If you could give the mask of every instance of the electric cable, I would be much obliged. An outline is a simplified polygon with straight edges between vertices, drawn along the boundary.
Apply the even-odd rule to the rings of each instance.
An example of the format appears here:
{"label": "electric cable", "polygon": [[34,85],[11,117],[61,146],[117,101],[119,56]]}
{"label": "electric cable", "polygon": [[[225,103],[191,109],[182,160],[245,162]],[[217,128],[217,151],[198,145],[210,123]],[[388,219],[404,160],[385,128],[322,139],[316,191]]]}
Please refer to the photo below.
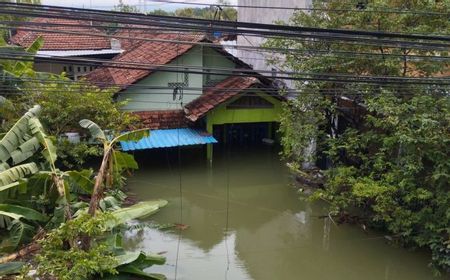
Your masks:
{"label": "electric cable", "polygon": [[[261,73],[272,73],[272,71],[264,70],[258,70],[239,68],[223,68],[196,66],[189,66],[187,71],[185,66],[180,69],[175,66],[151,64],[141,64],[133,62],[114,61],[95,59],[79,59],[41,56],[37,55],[36,57],[41,62],[49,62],[59,64],[76,63],[80,65],[135,70],[158,71],[163,72],[184,73],[205,75],[230,76],[253,77]],[[383,84],[403,82],[411,84],[434,84],[438,83],[442,85],[446,85],[450,84],[450,78],[420,78],[410,77],[388,76],[370,76],[342,74],[318,73],[303,73],[292,71],[284,71],[281,73],[289,76],[278,76],[278,79],[292,80],[313,81],[344,82],[367,83],[379,83]],[[22,54],[17,57],[5,56],[0,55],[0,59],[24,61],[33,62],[33,58],[24,58]]]}
{"label": "electric cable", "polygon": [[[147,23],[141,20],[153,20],[152,25],[158,26],[161,22],[167,26],[176,27],[178,26],[171,23],[177,22],[177,24],[183,23],[191,28],[201,29],[205,30],[204,23],[210,23],[213,21],[202,19],[193,19],[177,17],[149,15],[104,11],[100,13],[96,10],[89,9],[65,8],[63,9],[59,7],[46,5],[18,4],[6,4],[5,8],[1,9],[1,13],[15,14],[27,16],[40,16],[39,10],[45,13],[45,17],[57,17],[71,19],[82,18],[94,21],[101,21],[102,18],[87,17],[89,15],[106,16],[110,16],[109,21],[121,23],[119,18],[125,16],[134,17],[136,19],[126,18],[128,23],[132,22],[144,25]],[[227,31],[238,31],[243,32],[258,33],[255,29],[259,30],[260,34],[274,34],[269,32],[276,30],[278,35],[281,33],[286,36],[300,36],[300,32],[307,32],[309,37],[317,36],[317,33],[322,33],[328,36],[332,34],[337,35],[346,35],[369,36],[379,38],[396,38],[422,40],[450,41],[450,37],[446,36],[436,36],[420,34],[408,34],[391,32],[352,30],[323,28],[305,27],[289,26],[285,25],[261,24],[240,22],[218,21],[218,27],[214,26],[214,30]],[[75,17],[73,16],[73,12],[84,13]],[[19,7],[23,10],[31,9],[31,11],[20,12]],[[8,9],[9,6],[16,9]],[[239,30],[235,30],[237,26]],[[162,22],[165,20],[169,22]]]}
{"label": "electric cable", "polygon": [[[35,32],[48,33],[56,33],[72,35],[87,35],[93,37],[113,38],[118,39],[139,41],[146,42],[175,43],[190,45],[203,46],[222,49],[227,48],[241,50],[257,50],[261,52],[280,53],[284,54],[301,53],[305,54],[320,53],[328,55],[333,54],[342,54],[342,57],[350,57],[353,55],[364,56],[387,57],[397,57],[403,59],[421,59],[446,60],[450,59],[449,56],[412,55],[407,55],[387,53],[383,54],[379,53],[343,51],[329,50],[307,49],[305,50],[289,48],[279,48],[242,45],[226,45],[214,43],[189,41],[180,41],[168,39],[163,39],[143,37],[136,37],[122,36],[115,34],[111,35],[105,34],[88,33],[66,30],[54,30],[42,28],[30,28],[19,26],[19,24],[15,29]],[[29,22],[22,25],[38,25],[73,28],[74,27],[90,27],[87,25],[59,24],[47,23],[37,23]],[[157,34],[166,34],[167,31],[162,32],[147,28],[142,30],[153,31]],[[313,44],[314,43],[320,43],[316,41],[295,39],[301,41]],[[140,27],[123,27],[124,30],[129,29],[134,29],[141,30]],[[0,21],[0,24],[10,24],[10,21]],[[0,29],[11,29],[8,27],[4,26],[0,26]],[[435,48],[429,52],[437,51]],[[247,58],[245,57],[235,56],[238,58]],[[14,22],[13,26],[16,26],[16,22]],[[241,35],[245,37],[250,35]]]}

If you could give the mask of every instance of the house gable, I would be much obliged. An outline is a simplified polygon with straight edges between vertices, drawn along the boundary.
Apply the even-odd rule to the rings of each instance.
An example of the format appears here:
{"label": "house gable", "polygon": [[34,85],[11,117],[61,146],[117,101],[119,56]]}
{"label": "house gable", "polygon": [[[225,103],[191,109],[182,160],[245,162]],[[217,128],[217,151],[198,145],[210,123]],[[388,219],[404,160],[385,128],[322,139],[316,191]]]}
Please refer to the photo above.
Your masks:
{"label": "house gable", "polygon": [[[273,97],[262,89],[242,93],[227,101],[211,111],[207,113],[207,123],[208,127],[212,127],[214,125],[219,125],[237,123],[248,123],[271,122],[279,122],[282,111],[281,103],[282,101]],[[245,108],[234,106],[239,104],[243,103],[250,106]],[[252,97],[252,101],[248,100]]]}
{"label": "house gable", "polygon": [[[205,75],[189,73],[177,73],[160,71],[156,71],[120,92],[118,98],[119,101],[128,100],[128,104],[122,109],[129,111],[175,110],[181,108],[181,103],[188,104],[198,98],[203,94],[203,87],[210,87],[228,78],[228,76],[222,75]],[[187,70],[191,67],[230,68],[235,68],[236,64],[225,56],[211,48],[200,46],[196,46],[167,65],[170,66],[184,66]],[[175,101],[173,97],[174,87],[182,88],[184,87],[191,88],[182,90],[183,99],[179,100],[180,94],[178,94]]]}

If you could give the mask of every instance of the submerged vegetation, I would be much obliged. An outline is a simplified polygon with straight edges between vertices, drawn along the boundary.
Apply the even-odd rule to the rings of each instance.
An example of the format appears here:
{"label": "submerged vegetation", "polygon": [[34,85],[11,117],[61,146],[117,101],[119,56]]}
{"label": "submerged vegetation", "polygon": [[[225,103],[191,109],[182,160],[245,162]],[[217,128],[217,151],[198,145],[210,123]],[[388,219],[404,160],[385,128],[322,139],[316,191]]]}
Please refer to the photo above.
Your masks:
{"label": "submerged vegetation", "polygon": [[[448,88],[404,83],[387,85],[366,85],[358,83],[335,83],[330,81],[296,84],[301,94],[287,105],[282,120],[284,155],[300,168],[311,161],[326,169],[324,187],[317,190],[312,197],[330,202],[332,214],[342,217],[355,214],[361,222],[390,232],[394,241],[409,247],[428,248],[432,254],[432,265],[438,272],[450,269],[450,194],[449,190],[450,176],[450,136],[450,98]],[[301,41],[286,39],[271,39],[266,45],[273,47],[297,49],[305,54],[289,53],[283,63],[285,67],[300,72],[311,72],[335,74],[414,77],[427,77],[438,76],[449,67],[445,62],[428,59],[410,59],[408,55],[447,56],[448,51],[403,49],[383,46],[351,45],[320,41]],[[369,30],[409,33],[446,33],[450,28],[448,18],[410,13],[400,15],[375,12],[384,9],[408,9],[420,11],[449,12],[450,1],[382,1],[370,2],[361,8],[372,12],[348,13],[345,9],[353,9],[353,1],[338,1],[316,2],[316,10],[309,13],[297,12],[290,20],[291,25],[342,29],[351,28]],[[345,52],[356,52],[370,54],[349,56]],[[316,148],[317,153],[306,153],[312,148]]]}

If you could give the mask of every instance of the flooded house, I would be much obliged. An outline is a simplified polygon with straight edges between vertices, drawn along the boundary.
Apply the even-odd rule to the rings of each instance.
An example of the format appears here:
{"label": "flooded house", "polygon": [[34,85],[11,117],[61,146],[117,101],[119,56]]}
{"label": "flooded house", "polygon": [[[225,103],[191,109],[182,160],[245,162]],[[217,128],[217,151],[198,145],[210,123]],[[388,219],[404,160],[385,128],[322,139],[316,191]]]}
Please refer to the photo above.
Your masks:
{"label": "flooded house", "polygon": [[213,43],[205,34],[181,33],[169,33],[155,30],[123,29],[116,34],[126,50],[111,60],[111,66],[127,64],[133,67],[100,67],[86,76],[88,82],[103,86],[115,86],[119,88],[116,97],[118,101],[129,101],[123,109],[135,113],[140,117],[142,125],[152,130],[151,136],[136,143],[122,143],[123,150],[128,151],[194,145],[207,145],[207,159],[212,159],[214,143],[230,142],[239,144],[265,141],[272,144],[281,112],[281,103],[284,99],[271,79],[255,73],[250,66],[227,52],[219,45]]}
{"label": "flooded house", "polygon": [[275,138],[281,112],[281,103],[285,100],[276,84],[272,79],[254,71],[251,66],[229,53],[209,35],[202,33],[189,33],[165,31],[149,26],[132,25],[116,26],[114,30],[94,22],[64,19],[37,18],[18,28],[11,38],[11,43],[27,48],[40,36],[44,43],[36,55],[35,70],[60,74],[64,72],[70,78],[75,80],[84,79],[93,84],[103,88],[113,86],[118,88],[116,96],[117,101],[127,100],[127,104],[123,109],[138,115],[143,126],[152,130],[152,136],[137,143],[123,143],[123,150],[130,151],[193,145],[207,145],[207,158],[212,159],[214,143],[235,143],[241,145],[247,143],[273,143]]}

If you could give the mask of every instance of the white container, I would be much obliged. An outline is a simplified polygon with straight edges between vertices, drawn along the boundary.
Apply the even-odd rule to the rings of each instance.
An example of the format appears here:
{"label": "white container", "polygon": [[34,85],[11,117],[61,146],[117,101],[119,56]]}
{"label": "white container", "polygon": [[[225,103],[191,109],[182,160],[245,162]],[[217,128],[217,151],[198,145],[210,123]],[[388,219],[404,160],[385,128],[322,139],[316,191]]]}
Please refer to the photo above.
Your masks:
{"label": "white container", "polygon": [[64,134],[66,135],[69,142],[75,144],[80,143],[80,136],[78,132],[69,132]]}

